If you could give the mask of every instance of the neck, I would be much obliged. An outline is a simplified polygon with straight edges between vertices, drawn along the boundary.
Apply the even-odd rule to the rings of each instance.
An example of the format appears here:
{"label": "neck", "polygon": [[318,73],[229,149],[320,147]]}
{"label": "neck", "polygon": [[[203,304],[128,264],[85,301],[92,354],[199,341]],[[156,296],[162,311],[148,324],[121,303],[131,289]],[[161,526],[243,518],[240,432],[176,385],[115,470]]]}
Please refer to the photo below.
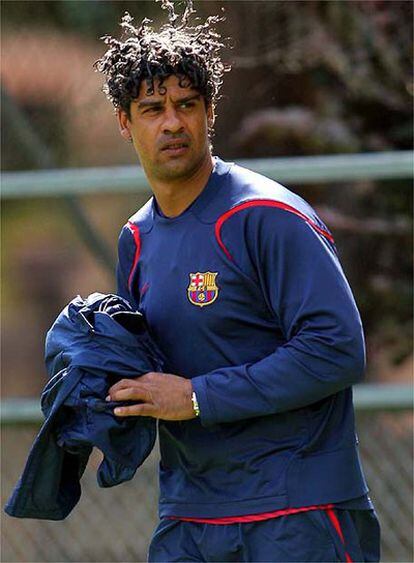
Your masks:
{"label": "neck", "polygon": [[148,177],[149,182],[156,198],[158,204],[163,214],[168,217],[174,217],[180,215],[198,196],[203,190],[213,169],[213,162],[211,154],[208,155],[197,169],[190,176],[171,180],[172,179],[165,180]]}

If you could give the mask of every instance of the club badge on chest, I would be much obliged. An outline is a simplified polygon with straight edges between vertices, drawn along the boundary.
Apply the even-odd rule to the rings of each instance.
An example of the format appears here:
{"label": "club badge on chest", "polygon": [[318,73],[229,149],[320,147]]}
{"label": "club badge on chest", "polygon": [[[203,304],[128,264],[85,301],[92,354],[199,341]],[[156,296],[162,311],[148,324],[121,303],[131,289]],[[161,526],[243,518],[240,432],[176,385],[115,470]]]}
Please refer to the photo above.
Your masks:
{"label": "club badge on chest", "polygon": [[212,303],[218,298],[219,288],[216,283],[216,279],[218,275],[218,272],[209,272],[198,272],[189,274],[189,284],[187,291],[189,301],[194,305],[201,307],[213,304]]}

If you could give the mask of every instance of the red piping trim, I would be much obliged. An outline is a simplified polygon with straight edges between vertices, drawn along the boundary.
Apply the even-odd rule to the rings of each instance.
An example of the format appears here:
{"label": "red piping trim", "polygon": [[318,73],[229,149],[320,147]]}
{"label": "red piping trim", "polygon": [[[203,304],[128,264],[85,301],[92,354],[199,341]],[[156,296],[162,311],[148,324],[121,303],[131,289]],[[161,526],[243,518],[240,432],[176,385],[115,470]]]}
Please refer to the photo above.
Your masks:
{"label": "red piping trim", "polygon": [[293,207],[282,202],[271,200],[266,200],[251,200],[238,205],[221,215],[215,225],[215,235],[218,243],[226,255],[228,259],[232,260],[232,256],[224,244],[221,237],[221,229],[225,221],[237,212],[247,208],[259,206],[276,207],[285,210],[298,216],[306,222],[315,230],[326,238],[332,243],[334,243],[334,239],[330,233],[320,227],[308,217]]}
{"label": "red piping trim", "polygon": [[131,287],[133,276],[135,272],[139,259],[141,250],[141,240],[140,236],[139,227],[129,221],[126,225],[132,233],[134,238],[135,244],[135,252],[134,259],[128,278],[128,287],[131,292]]}
{"label": "red piping trim", "polygon": [[229,517],[210,518],[182,517],[170,516],[169,519],[175,519],[184,521],[202,523],[222,525],[237,523],[261,521],[294,514],[315,510],[320,510],[332,507],[334,505],[328,504],[330,505],[316,505],[298,508],[282,509],[276,511],[257,514],[239,516]]}
{"label": "red piping trim", "polygon": [[[345,549],[345,541],[344,537],[339,520],[333,508],[329,508],[324,510],[326,511],[326,512],[339,537],[340,537],[341,541]],[[346,551],[345,552],[346,563],[353,563],[352,559]]]}

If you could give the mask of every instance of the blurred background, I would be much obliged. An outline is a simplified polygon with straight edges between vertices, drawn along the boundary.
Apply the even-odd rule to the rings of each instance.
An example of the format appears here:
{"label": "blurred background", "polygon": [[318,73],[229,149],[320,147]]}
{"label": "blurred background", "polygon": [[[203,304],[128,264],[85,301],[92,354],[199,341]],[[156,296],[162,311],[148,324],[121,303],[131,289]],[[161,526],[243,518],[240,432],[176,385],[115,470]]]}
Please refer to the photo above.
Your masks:
{"label": "blurred background", "polygon": [[[281,157],[367,154],[382,153],[391,162],[385,175],[376,174],[375,164],[357,177],[329,180],[304,178],[284,183],[311,202],[334,234],[341,259],[361,312],[367,339],[369,393],[357,403],[358,427],[366,472],[383,525],[383,561],[410,561],[413,556],[412,521],[412,412],[409,407],[413,371],[412,334],[412,165],[398,166],[400,156],[406,158],[413,145],[413,90],[412,75],[413,5],[411,1],[356,0],[352,1],[212,1],[194,2],[199,17],[224,12],[226,20],[219,28],[233,43],[225,58],[234,68],[226,77],[217,113],[214,152],[226,160],[263,159],[275,166]],[[137,164],[134,149],[119,136],[112,108],[101,91],[102,79],[91,67],[106,49],[99,36],[119,33],[118,22],[126,9],[140,22],[144,16],[162,22],[166,16],[155,2],[105,1],[11,1],[3,0],[1,7],[2,43],[2,116],[1,164],[3,176],[2,219],[2,394],[3,399],[2,456],[2,498],[7,498],[21,471],[38,424],[36,415],[23,413],[32,403],[15,400],[38,398],[47,378],[43,363],[44,334],[62,308],[74,295],[113,291],[117,236],[126,219],[149,197],[149,189],[137,182],[137,189],[117,185],[100,190],[97,167],[122,167]],[[145,561],[146,546],[156,518],[156,452],[132,482],[109,490],[98,490],[94,477],[100,453],[95,453],[83,481],[83,499],[64,523],[21,521],[2,516],[2,561]],[[62,174],[47,177],[36,171],[58,169]],[[104,176],[117,178],[117,171],[104,171]]]}

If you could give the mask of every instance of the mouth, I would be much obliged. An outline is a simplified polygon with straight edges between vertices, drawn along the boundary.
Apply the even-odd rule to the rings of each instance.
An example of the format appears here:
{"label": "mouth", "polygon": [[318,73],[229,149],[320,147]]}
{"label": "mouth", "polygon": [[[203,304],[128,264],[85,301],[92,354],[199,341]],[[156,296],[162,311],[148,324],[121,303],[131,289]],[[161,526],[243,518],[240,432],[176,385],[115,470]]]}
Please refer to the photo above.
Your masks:
{"label": "mouth", "polygon": [[187,151],[189,147],[188,143],[184,142],[174,141],[175,142],[170,142],[165,144],[161,149],[161,152],[165,153],[172,156],[177,156],[183,154]]}

